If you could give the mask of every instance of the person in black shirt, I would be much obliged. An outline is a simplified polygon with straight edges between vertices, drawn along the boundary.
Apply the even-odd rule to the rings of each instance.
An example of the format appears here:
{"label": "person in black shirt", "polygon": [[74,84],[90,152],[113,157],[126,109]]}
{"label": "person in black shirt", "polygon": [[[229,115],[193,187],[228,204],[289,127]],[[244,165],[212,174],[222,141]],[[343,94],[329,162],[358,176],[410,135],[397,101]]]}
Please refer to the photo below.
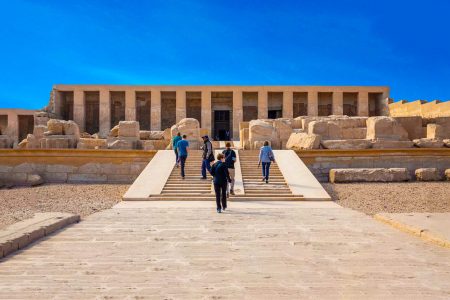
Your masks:
{"label": "person in black shirt", "polygon": [[227,165],[229,173],[231,179],[231,183],[229,185],[228,183],[227,194],[228,198],[230,194],[234,195],[235,172],[235,170],[234,166],[237,157],[235,151],[231,149],[231,144],[232,143],[228,142],[226,144],[226,148],[227,149],[222,152],[224,154],[225,158],[225,164]]}
{"label": "person in black shirt", "polygon": [[232,181],[229,175],[228,169],[225,163],[225,156],[220,152],[217,156],[217,160],[212,166],[210,172],[213,177],[213,181],[216,199],[217,211],[219,213],[226,210],[227,206],[227,196],[226,198],[227,183]]}

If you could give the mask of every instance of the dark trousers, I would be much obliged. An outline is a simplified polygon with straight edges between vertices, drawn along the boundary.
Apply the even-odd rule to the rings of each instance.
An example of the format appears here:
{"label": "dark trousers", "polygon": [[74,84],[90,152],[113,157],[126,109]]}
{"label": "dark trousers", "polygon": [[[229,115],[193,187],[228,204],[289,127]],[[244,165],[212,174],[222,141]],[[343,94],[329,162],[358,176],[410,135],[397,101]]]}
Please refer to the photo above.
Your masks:
{"label": "dark trousers", "polygon": [[178,165],[179,161],[178,151],[176,147],[174,150],[176,157],[176,162]]}
{"label": "dark trousers", "polygon": [[211,171],[211,167],[210,163],[211,163],[208,159],[204,159],[202,160],[202,164],[201,171],[202,177],[206,178],[206,170]]}
{"label": "dark trousers", "polygon": [[227,207],[227,200],[226,196],[227,188],[227,184],[226,182],[223,184],[214,184],[214,188],[215,192],[217,209],[222,209],[222,208],[226,209]]}
{"label": "dark trousers", "polygon": [[262,162],[262,173],[263,177],[267,180],[269,179],[269,171],[271,163],[272,162]]}
{"label": "dark trousers", "polygon": [[187,157],[188,156],[179,156],[179,159],[181,167],[181,177],[185,177],[185,164]]}

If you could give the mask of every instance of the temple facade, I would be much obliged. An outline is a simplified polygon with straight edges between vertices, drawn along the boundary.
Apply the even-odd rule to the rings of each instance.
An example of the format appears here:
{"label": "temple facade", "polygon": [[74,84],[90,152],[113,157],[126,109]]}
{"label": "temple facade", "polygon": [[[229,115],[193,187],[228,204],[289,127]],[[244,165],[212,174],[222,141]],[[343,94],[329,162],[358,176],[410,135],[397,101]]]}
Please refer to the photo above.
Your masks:
{"label": "temple facade", "polygon": [[112,85],[68,85],[62,84],[53,86],[52,94],[53,104],[51,108],[57,117],[66,120],[73,120],[79,125],[81,130],[91,134],[98,133],[105,135],[121,120],[139,121],[142,130],[165,130],[185,117],[198,119],[202,128],[208,129],[214,139],[222,140],[237,139],[239,135],[239,122],[257,119],[294,118],[298,116],[323,116],[334,115],[365,116],[388,115],[389,87],[361,86],[208,86]]}

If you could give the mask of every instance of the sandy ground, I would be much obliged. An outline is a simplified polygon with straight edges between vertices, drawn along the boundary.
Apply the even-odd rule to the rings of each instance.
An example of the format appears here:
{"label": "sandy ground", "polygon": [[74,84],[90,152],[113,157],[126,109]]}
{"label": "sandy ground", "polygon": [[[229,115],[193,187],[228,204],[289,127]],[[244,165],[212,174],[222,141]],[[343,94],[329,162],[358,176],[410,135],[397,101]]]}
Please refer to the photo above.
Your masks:
{"label": "sandy ground", "polygon": [[404,183],[368,183],[334,184],[328,183],[322,184],[329,193],[333,200],[342,206],[363,212],[369,215],[373,215],[382,212],[398,213],[421,212],[450,212],[450,182],[408,182]]}
{"label": "sandy ground", "polygon": [[122,196],[128,188],[129,184],[45,184],[45,185],[34,187],[27,187],[8,189],[0,189],[0,228],[19,221],[32,217],[35,212],[66,212],[78,214],[83,217],[98,211],[109,208],[121,200]]}

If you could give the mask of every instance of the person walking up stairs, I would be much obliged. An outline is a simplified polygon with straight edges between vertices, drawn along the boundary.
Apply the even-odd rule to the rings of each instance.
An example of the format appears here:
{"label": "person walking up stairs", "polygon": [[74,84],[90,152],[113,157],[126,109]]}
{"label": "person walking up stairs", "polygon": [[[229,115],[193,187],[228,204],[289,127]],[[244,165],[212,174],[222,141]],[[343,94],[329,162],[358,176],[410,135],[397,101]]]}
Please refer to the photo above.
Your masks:
{"label": "person walking up stairs", "polygon": [[181,178],[184,179],[185,179],[185,165],[188,155],[189,142],[186,140],[187,136],[185,135],[183,135],[182,140],[178,141],[177,143],[177,147],[180,165],[181,165]]}

